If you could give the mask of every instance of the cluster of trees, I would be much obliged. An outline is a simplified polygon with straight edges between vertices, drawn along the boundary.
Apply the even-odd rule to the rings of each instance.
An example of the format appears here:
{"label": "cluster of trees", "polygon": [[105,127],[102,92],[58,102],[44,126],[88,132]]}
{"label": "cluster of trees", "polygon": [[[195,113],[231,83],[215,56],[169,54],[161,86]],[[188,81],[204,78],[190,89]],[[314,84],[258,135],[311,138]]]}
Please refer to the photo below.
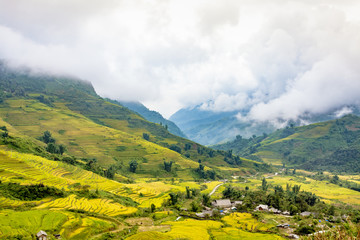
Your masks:
{"label": "cluster of trees", "polygon": [[51,107],[53,107],[54,106],[53,101],[54,103],[54,99],[52,98],[48,98],[43,96],[45,95],[40,95],[37,97],[35,98],[40,101],[40,102],[45,104]]}
{"label": "cluster of trees", "polygon": [[228,156],[224,158],[224,161],[231,165],[241,165],[242,163],[242,161],[239,156],[232,156],[232,154],[229,158]]}
{"label": "cluster of trees", "polygon": [[178,209],[180,209],[183,202],[187,199],[191,199],[193,200],[190,204],[190,208],[189,210],[193,212],[198,212],[202,210],[203,206],[210,206],[211,204],[211,199],[209,195],[207,194],[201,194],[200,190],[186,186],[186,192],[173,192],[169,193],[170,198],[169,199],[165,204],[165,205],[169,205],[174,207]]}
{"label": "cluster of trees", "polygon": [[200,194],[200,190],[198,189],[192,188],[190,189],[187,185],[186,188],[186,197],[187,199],[191,199],[194,198]]}
{"label": "cluster of trees", "polygon": [[148,141],[150,140],[150,135],[146,133],[143,133],[143,139],[144,139]]}
{"label": "cluster of trees", "polygon": [[233,200],[242,200],[243,204],[240,206],[241,210],[251,210],[255,208],[259,204],[266,204],[282,211],[289,211],[292,215],[298,213],[305,211],[308,211],[317,204],[320,204],[320,200],[315,194],[308,192],[300,191],[301,185],[293,185],[288,184],[285,190],[280,186],[275,186],[274,191],[268,192],[266,191],[269,187],[265,179],[263,179],[261,190],[252,191],[248,190],[242,190],[231,187],[233,186],[228,186],[223,192],[223,198],[229,198]]}
{"label": "cluster of trees", "polygon": [[199,164],[198,168],[195,169],[195,171],[201,178],[208,179],[206,178],[214,180],[216,179],[216,172],[213,170],[207,170],[203,169],[206,167],[201,163],[201,160],[199,160]]}
{"label": "cluster of trees", "polygon": [[[93,158],[94,159],[87,159],[83,158],[82,160],[86,161],[86,164],[82,167],[86,170],[93,172],[102,176],[110,179],[114,179],[115,175],[115,174],[121,167],[118,165],[112,165],[107,169],[105,169],[102,167],[97,163],[97,159]],[[72,160],[75,162],[76,162],[74,159]],[[71,162],[68,163],[72,164]],[[70,157],[69,159],[71,159]]]}
{"label": "cluster of trees", "polygon": [[168,162],[164,161],[164,168],[167,172],[171,172],[171,170],[173,162],[172,161]]}
{"label": "cluster of trees", "polygon": [[4,131],[1,133],[1,137],[5,139],[6,138],[9,136],[8,131],[6,127],[7,126],[2,126],[1,125],[0,130]]}
{"label": "cluster of trees", "polygon": [[168,125],[167,124],[163,125],[163,123],[162,122],[158,123],[161,125],[159,126],[164,126],[164,127],[167,131],[168,129]]}
{"label": "cluster of trees", "polygon": [[52,136],[52,135],[49,131],[45,131],[42,136],[41,135],[38,139],[41,141],[42,141],[47,144],[46,150],[50,153],[63,155],[63,154],[66,150],[66,146],[62,144],[58,145],[57,143],[56,145],[56,141]]}
{"label": "cluster of trees", "polygon": [[63,197],[66,195],[63,191],[53,187],[46,186],[42,184],[30,185],[21,185],[17,183],[1,183],[0,181],[0,190],[3,195],[7,196],[21,200],[27,201],[38,200],[51,196],[54,197]]}
{"label": "cluster of trees", "polygon": [[180,155],[182,151],[181,147],[178,146],[174,144],[172,145],[168,148],[179,153]]}
{"label": "cluster of trees", "polygon": [[235,139],[235,140],[222,144],[214,146],[215,149],[222,150],[229,150],[229,149],[233,150],[235,154],[238,154],[242,156],[246,156],[248,158],[249,155],[255,153],[260,145],[259,143],[263,140],[269,136],[265,133],[262,134],[264,135],[258,136],[254,135],[251,137],[247,139],[242,137],[241,135],[237,135]]}
{"label": "cluster of trees", "polygon": [[132,160],[131,162],[130,160],[129,167],[130,172],[135,173],[137,169],[138,165],[137,161],[136,160]]}
{"label": "cluster of trees", "polygon": [[191,150],[195,151],[196,149],[197,154],[207,157],[213,158],[214,157],[215,157],[217,152],[221,155],[226,155],[226,153],[222,151],[216,151],[212,149],[208,148],[201,147],[200,145],[193,144],[189,143],[185,143],[183,147],[179,144],[174,144],[170,145],[170,146],[165,144],[165,146],[172,150],[177,152],[181,154],[183,153],[186,157],[190,157],[190,152]]}

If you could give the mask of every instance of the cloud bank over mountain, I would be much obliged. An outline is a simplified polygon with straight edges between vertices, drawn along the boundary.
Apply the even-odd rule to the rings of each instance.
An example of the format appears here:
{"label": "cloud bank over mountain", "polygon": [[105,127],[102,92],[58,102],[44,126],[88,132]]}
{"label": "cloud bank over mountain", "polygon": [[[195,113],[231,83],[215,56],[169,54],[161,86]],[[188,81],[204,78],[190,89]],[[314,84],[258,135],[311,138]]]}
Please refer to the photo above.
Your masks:
{"label": "cloud bank over mountain", "polygon": [[360,104],[360,67],[360,18],[357,14],[360,10],[359,1],[270,1],[210,1],[162,0],[90,1],[0,0],[0,58],[7,59],[12,65],[27,65],[38,71],[69,74],[91,81],[100,95],[116,99],[129,101],[138,100],[167,116],[182,108],[201,104],[202,109],[217,111],[238,111],[248,109],[245,118],[262,121],[277,119],[296,119],[304,114],[325,112],[345,105]]}

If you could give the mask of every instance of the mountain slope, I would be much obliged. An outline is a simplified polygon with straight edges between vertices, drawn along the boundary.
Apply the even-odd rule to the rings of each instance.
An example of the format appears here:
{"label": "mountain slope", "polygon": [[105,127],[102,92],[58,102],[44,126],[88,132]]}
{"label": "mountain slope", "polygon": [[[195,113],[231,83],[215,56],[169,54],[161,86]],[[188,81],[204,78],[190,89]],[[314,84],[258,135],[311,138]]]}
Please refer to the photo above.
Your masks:
{"label": "mountain slope", "polygon": [[[149,122],[127,108],[120,105],[111,103],[99,97],[89,83],[74,79],[47,75],[34,75],[25,71],[16,71],[6,68],[3,64],[0,68],[0,85],[2,96],[2,103],[0,103],[0,117],[21,134],[34,138],[40,137],[44,131],[50,131],[58,143],[66,146],[69,154],[84,161],[89,161],[95,158],[100,165],[107,168],[114,166],[119,172],[128,176],[157,177],[169,177],[180,176],[186,178],[200,177],[195,171],[199,166],[199,160],[206,166],[205,170],[215,169],[218,174],[232,174],[241,170],[239,167],[249,169],[267,169],[246,160],[239,161],[235,164],[229,161],[224,161],[226,153],[213,151],[189,140],[173,135],[163,126]],[[129,166],[132,161],[137,161],[136,173],[129,172]],[[165,171],[164,166],[164,161],[173,162],[172,171]]]}
{"label": "mountain slope", "polygon": [[[200,105],[193,108],[181,109],[169,118],[170,120],[176,123],[190,139],[205,145],[212,145],[226,142],[232,140],[238,135],[247,138],[251,137],[254,135],[261,135],[264,133],[270,133],[276,130],[279,127],[274,125],[272,121],[258,122],[254,120],[246,119],[249,109],[242,109],[241,111],[225,112],[215,112],[208,110],[203,110]],[[307,114],[298,118],[294,123],[297,125],[301,125],[331,120],[344,115],[344,113],[352,113],[356,115],[360,115],[360,106],[356,105],[352,105],[350,106],[341,106],[326,113],[318,114]],[[274,119],[275,122],[279,121],[284,127],[290,122],[286,120]],[[238,116],[239,114],[246,117],[240,118]]]}
{"label": "mountain slope", "polygon": [[149,109],[139,102],[132,102],[118,101],[108,100],[111,102],[117,104],[121,103],[120,104],[139,114],[147,120],[151,122],[160,124],[161,125],[166,126],[169,132],[173,134],[181,137],[186,138],[186,136],[177,125],[173,122],[166,119],[159,113],[158,112],[149,110]]}
{"label": "mountain slope", "polygon": [[257,124],[253,122],[245,121],[240,121],[237,117],[238,111],[228,112],[215,112],[201,109],[199,105],[191,109],[182,109],[180,110],[170,117],[170,120],[176,123],[190,139],[205,145],[213,145],[234,139],[236,135],[241,135],[245,137],[249,137],[253,135],[259,135],[265,132],[267,133],[276,130],[274,126],[268,123],[261,124]]}
{"label": "mountain slope", "polygon": [[232,149],[234,153],[255,159],[258,158],[265,162],[276,164],[284,164],[290,167],[295,167],[313,171],[328,171],[339,172],[356,173],[360,172],[360,117],[353,115],[348,115],[339,119],[298,127],[291,126],[284,129],[278,130],[271,134],[249,139],[244,139],[240,137],[233,141],[225,144],[214,146],[215,149],[227,150]]}
{"label": "mountain slope", "polygon": [[201,110],[198,106],[191,109],[182,109],[177,112],[170,117],[170,120],[176,123],[189,138],[194,141],[207,145],[215,144],[222,141],[227,140],[234,138],[236,134],[231,133],[232,123],[235,119],[235,112],[221,112],[217,113],[210,111]]}

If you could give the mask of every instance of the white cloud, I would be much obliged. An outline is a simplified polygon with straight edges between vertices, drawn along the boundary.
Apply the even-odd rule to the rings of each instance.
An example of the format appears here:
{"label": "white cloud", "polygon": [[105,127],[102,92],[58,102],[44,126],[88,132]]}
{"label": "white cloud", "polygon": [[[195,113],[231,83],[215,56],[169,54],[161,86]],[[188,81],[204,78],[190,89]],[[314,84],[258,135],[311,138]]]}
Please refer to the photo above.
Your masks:
{"label": "white cloud", "polygon": [[344,107],[341,109],[335,112],[335,116],[338,118],[345,116],[345,115],[353,113],[353,110],[351,108],[344,106],[346,107]]}
{"label": "white cloud", "polygon": [[355,1],[316,1],[268,1],[232,0],[226,1],[210,0],[130,0],[84,1],[56,0],[52,1],[0,0],[0,58],[10,59],[14,64],[25,64],[31,67],[52,72],[69,74],[91,81],[100,95],[123,100],[139,100],[167,116],[182,107],[202,104],[203,109],[218,111],[250,110],[248,118],[256,120],[294,119],[308,112],[318,113],[360,101],[356,93],[360,90],[358,65],[360,53],[359,3]]}

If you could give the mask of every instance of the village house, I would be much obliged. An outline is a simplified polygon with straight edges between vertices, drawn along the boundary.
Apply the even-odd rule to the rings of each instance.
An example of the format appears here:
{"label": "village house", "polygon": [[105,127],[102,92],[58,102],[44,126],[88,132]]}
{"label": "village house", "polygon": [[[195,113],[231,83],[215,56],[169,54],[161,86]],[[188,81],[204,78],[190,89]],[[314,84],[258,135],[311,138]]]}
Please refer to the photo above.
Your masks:
{"label": "village house", "polygon": [[271,212],[275,214],[280,214],[281,212],[281,211],[277,209],[272,207],[272,208],[269,209],[269,212]]}
{"label": "village house", "polygon": [[280,224],[275,227],[282,228],[288,228],[291,226],[287,223],[283,223],[285,224]]}
{"label": "village house", "polygon": [[262,204],[258,205],[255,209],[255,211],[268,211],[269,209],[268,205],[263,205]]}
{"label": "village house", "polygon": [[48,236],[47,233],[42,230],[40,230],[36,235],[36,236],[38,239],[39,240],[48,240]]}
{"label": "village house", "polygon": [[299,214],[302,216],[309,216],[313,214],[314,213],[306,211]]}
{"label": "village house", "polygon": [[213,211],[209,211],[205,210],[200,213],[197,213],[195,214],[197,217],[204,218],[207,216],[212,217],[213,215]]}
{"label": "village house", "polygon": [[229,199],[221,199],[219,200],[215,200],[213,203],[212,201],[212,205],[215,207],[222,208],[230,208],[232,205]]}
{"label": "village house", "polygon": [[232,204],[232,206],[236,207],[236,205],[242,205],[243,203],[243,201],[234,201]]}

